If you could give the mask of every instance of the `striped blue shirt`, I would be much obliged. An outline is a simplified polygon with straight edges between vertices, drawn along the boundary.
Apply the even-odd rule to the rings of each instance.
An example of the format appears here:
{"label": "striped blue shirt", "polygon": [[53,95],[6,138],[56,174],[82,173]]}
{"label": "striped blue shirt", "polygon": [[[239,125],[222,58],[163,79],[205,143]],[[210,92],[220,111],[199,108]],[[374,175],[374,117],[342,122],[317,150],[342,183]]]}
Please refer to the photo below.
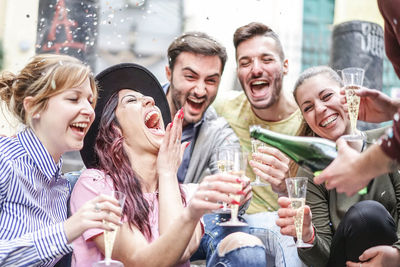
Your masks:
{"label": "striped blue shirt", "polygon": [[67,242],[64,230],[63,223],[67,217],[67,201],[70,194],[70,186],[68,181],[60,176],[62,160],[57,164],[33,132],[28,128],[13,137],[0,137],[0,266],[52,266],[64,255],[72,251],[72,247]]}

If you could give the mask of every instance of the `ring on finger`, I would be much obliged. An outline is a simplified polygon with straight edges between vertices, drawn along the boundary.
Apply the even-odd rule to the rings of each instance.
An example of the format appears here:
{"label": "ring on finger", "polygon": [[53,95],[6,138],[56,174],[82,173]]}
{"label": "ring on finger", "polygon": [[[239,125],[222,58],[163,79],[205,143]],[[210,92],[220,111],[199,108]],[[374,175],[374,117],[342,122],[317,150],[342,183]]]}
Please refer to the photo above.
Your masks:
{"label": "ring on finger", "polygon": [[100,212],[101,211],[101,207],[100,207],[99,203],[96,202],[94,205],[94,208],[95,212]]}
{"label": "ring on finger", "polygon": [[206,195],[204,199],[206,200],[204,201],[206,201],[210,200],[209,199]]}
{"label": "ring on finger", "polygon": [[176,144],[179,144],[180,143],[180,139],[178,137],[176,140]]}

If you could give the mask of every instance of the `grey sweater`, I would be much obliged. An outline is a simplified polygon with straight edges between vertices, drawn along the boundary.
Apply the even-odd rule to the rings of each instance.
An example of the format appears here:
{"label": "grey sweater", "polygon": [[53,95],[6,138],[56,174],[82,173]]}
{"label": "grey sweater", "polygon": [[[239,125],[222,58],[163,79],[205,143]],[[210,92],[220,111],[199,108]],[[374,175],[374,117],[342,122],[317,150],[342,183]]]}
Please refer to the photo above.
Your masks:
{"label": "grey sweater", "polygon": [[239,140],[236,135],[227,122],[223,117],[218,117],[213,107],[210,106],[206,111],[204,115],[204,120],[202,124],[197,137],[195,143],[186,175],[183,183],[200,183],[205,176],[217,173],[218,171],[215,149],[220,147],[234,144],[239,145]]}

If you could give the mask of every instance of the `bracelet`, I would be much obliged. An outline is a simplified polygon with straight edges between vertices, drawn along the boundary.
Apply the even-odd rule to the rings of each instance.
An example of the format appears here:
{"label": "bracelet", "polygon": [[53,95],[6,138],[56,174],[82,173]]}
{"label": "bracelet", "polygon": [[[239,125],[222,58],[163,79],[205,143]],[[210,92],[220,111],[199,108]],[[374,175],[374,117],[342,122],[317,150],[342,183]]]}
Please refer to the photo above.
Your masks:
{"label": "bracelet", "polygon": [[315,230],[314,226],[312,226],[313,232],[312,231],[312,236],[310,240],[304,243],[313,244],[314,243],[315,235]]}

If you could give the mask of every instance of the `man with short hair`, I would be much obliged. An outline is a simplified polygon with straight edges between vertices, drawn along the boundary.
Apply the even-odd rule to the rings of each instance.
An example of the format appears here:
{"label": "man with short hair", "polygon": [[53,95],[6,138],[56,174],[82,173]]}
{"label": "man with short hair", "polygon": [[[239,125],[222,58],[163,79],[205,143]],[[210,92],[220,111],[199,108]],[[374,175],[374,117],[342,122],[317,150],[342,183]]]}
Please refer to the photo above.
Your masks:
{"label": "man with short hair", "polygon": [[[240,27],[235,31],[233,40],[236,51],[237,76],[244,91],[227,99],[218,99],[214,106],[219,114],[227,120],[239,138],[243,149],[251,151],[251,141],[249,130],[250,125],[260,125],[273,131],[290,135],[304,135],[307,128],[293,97],[282,90],[283,78],[288,72],[288,61],[285,57],[282,45],[276,33],[269,27],[261,23],[254,22],[247,25]],[[276,266],[301,266],[302,264],[298,257],[296,248],[289,248],[284,243],[293,243],[293,239],[281,235],[278,227],[275,223],[277,216],[276,210],[280,207],[277,203],[278,194],[286,194],[285,178],[296,174],[298,166],[277,149],[268,146],[263,153],[258,153],[257,161],[250,161],[246,174],[252,181],[257,173],[264,181],[269,182],[272,186],[253,186],[253,197],[249,208],[245,217],[249,224],[265,242],[268,256],[275,258]],[[264,228],[263,231],[254,228]]]}
{"label": "man with short hair", "polygon": [[166,68],[166,75],[169,83],[164,86],[169,104],[172,117],[183,107],[184,114],[182,142],[190,142],[184,154],[181,166],[178,171],[178,178],[180,182],[189,183],[199,183],[204,176],[218,172],[215,155],[215,149],[222,146],[235,144],[239,144],[237,137],[224,118],[217,116],[215,110],[210,105],[215,99],[227,57],[225,48],[206,34],[198,32],[184,34],[173,41],[168,49],[168,60],[169,64]]}
{"label": "man with short hair", "polygon": [[[182,138],[182,142],[190,142],[184,153],[181,166],[178,171],[178,181],[186,183],[199,183],[207,175],[218,172],[215,149],[220,147],[232,145],[239,145],[239,140],[224,118],[217,116],[215,111],[210,105],[215,99],[227,57],[225,48],[205,33],[197,32],[190,32],[176,38],[168,48],[168,58],[169,64],[166,68],[166,75],[169,83],[164,86],[172,117],[182,108],[184,115]],[[229,219],[229,214],[207,214],[203,217],[205,224],[205,234],[202,239],[198,251],[192,256],[192,260],[205,259],[227,254],[231,262],[228,266],[266,266],[264,247],[259,239],[248,234],[240,233],[240,231],[249,232],[247,227],[221,227],[218,222],[222,219]],[[243,192],[247,201],[251,196],[250,187],[247,187],[248,192]],[[247,253],[247,257],[241,257],[242,253]]]}

